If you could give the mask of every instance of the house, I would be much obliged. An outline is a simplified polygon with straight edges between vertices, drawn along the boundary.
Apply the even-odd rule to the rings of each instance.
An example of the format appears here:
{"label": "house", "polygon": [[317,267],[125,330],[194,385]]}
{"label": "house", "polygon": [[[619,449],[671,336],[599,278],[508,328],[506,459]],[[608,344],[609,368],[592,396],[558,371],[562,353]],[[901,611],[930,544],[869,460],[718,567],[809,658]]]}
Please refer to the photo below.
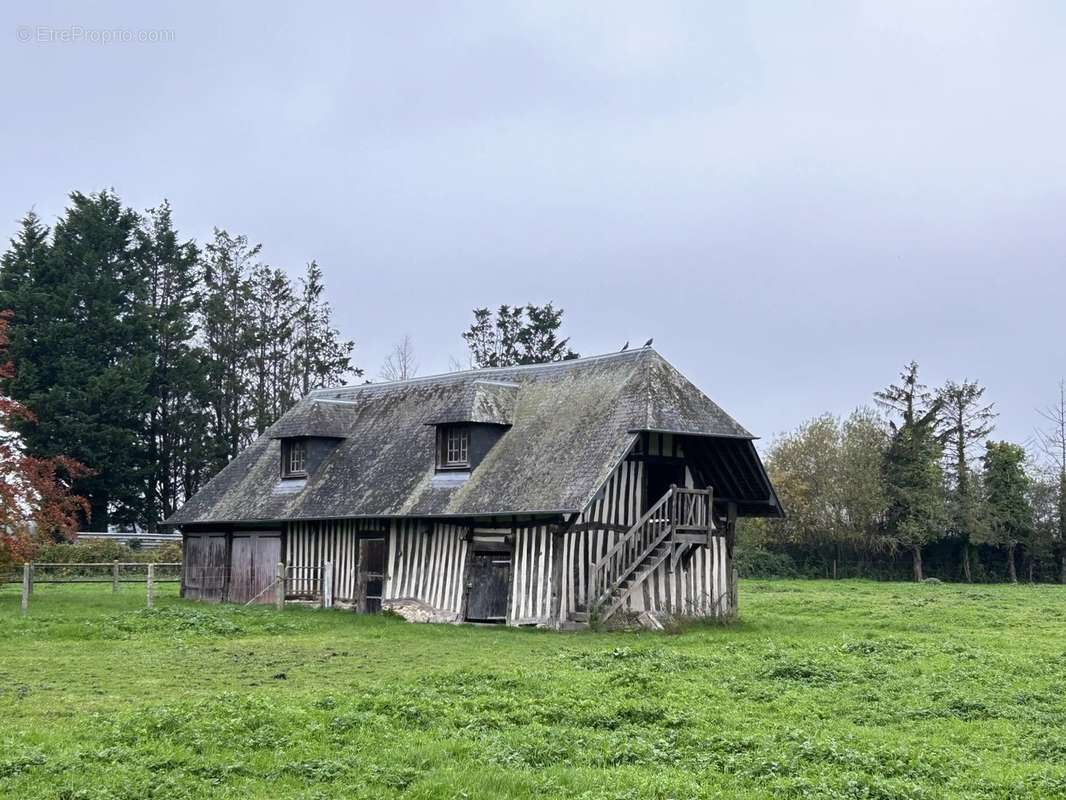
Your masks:
{"label": "house", "polygon": [[476,621],[555,626],[627,616],[650,622],[663,615],[728,616],[736,604],[731,559],[737,517],[778,516],[783,512],[753,445],[753,436],[650,347],[541,365],[473,370],[396,382],[316,390],[301,401],[167,520],[182,531],[185,557],[182,590],[185,597],[240,602],[272,600],[278,563],[284,564],[286,598],[293,601],[315,596],[324,574],[330,573],[333,603],[368,612],[390,607],[410,618],[438,621]]}

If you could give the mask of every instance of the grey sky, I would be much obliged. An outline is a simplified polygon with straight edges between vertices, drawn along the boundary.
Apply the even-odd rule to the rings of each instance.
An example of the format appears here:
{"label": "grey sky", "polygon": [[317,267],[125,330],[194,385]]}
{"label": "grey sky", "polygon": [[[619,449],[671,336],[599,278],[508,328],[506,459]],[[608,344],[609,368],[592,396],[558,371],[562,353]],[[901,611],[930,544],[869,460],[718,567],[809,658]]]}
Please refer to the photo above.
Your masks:
{"label": "grey sky", "polygon": [[[1066,5],[1054,2],[885,2],[626,4],[483,3],[249,4],[7,4],[0,13],[0,79],[2,86],[0,233],[6,241],[28,207],[52,222],[71,191],[114,187],[127,203],[141,209],[169,197],[182,232],[204,242],[215,224],[263,243],[265,260],[296,273],[313,257],[323,266],[340,328],[357,341],[357,362],[374,376],[393,342],[410,333],[424,373],[447,370],[449,356],[465,356],[460,334],[474,305],[553,300],[567,310],[566,332],[583,355],[655,338],[657,348],[751,430],[766,438],[824,410],[847,412],[917,358],[929,383],[976,376],[1000,409],[999,435],[1025,441],[1066,370],[1066,219]],[[161,43],[47,43],[36,27],[173,31],[173,41]]]}

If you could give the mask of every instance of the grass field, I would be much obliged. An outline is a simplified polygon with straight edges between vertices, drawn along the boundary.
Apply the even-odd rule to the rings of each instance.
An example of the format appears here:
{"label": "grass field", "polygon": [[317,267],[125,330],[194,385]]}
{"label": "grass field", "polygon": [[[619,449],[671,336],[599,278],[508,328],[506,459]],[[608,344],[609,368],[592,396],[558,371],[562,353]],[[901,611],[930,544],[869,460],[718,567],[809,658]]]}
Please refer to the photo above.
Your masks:
{"label": "grass field", "polygon": [[5,798],[454,798],[543,797],[626,798],[1031,798],[1066,797],[1066,589],[1055,587],[968,587],[850,582],[743,582],[741,622],[728,627],[698,627],[679,634],[566,634],[497,628],[411,625],[390,617],[361,617],[338,611],[245,609],[184,603],[169,585],[154,611],[142,609],[144,591],[128,585],[113,597],[108,586],[38,586],[28,619],[18,617],[18,587],[0,588],[0,797]]}

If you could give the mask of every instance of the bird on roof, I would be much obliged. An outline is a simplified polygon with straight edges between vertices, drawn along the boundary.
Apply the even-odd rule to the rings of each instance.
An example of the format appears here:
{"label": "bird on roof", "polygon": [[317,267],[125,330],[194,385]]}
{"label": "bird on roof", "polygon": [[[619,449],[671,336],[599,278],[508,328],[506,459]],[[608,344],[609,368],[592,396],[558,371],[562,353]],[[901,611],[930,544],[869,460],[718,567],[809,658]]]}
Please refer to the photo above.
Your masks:
{"label": "bird on roof", "polygon": [[627,350],[629,346],[629,342],[627,340],[619,352],[623,352]]}
{"label": "bird on roof", "polygon": [[649,347],[651,346],[653,342],[653,338],[650,338],[644,343],[643,347]]}

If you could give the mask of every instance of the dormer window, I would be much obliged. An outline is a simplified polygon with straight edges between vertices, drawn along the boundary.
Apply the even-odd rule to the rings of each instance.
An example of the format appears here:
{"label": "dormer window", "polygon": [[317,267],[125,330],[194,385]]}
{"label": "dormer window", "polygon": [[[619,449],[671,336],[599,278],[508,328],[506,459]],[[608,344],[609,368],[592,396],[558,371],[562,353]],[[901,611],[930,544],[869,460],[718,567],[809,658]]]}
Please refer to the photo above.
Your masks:
{"label": "dormer window", "polygon": [[469,427],[464,425],[448,425],[439,427],[438,442],[438,469],[465,469],[470,467],[470,434]]}
{"label": "dormer window", "polygon": [[307,477],[307,439],[282,439],[282,478],[294,478]]}

